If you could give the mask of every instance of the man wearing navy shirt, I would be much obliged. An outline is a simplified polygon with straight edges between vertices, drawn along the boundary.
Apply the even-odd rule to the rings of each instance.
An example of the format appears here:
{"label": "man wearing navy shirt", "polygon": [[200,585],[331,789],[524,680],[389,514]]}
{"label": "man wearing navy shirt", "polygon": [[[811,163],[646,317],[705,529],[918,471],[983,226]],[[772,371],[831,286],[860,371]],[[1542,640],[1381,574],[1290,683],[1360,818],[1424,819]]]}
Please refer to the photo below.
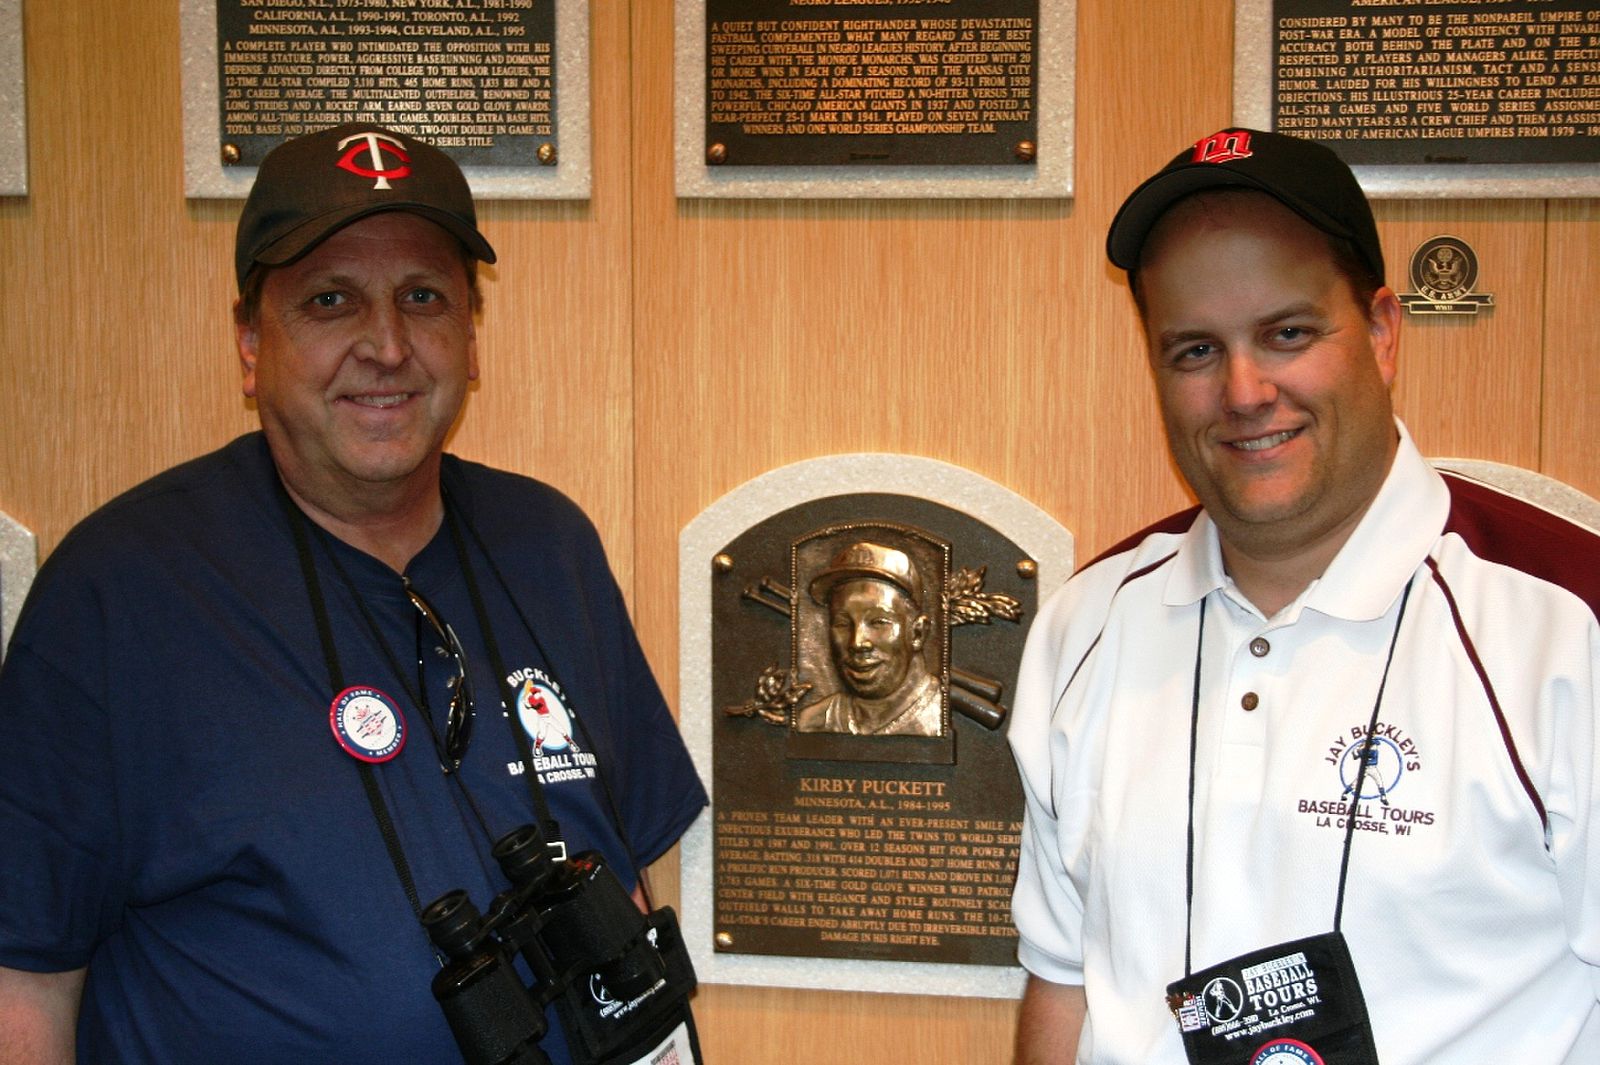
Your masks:
{"label": "man wearing navy shirt", "polygon": [[[490,845],[521,824],[537,823],[569,852],[593,851],[644,908],[640,871],[672,845],[705,804],[705,794],[643,657],[592,524],[550,486],[444,455],[444,441],[476,376],[477,262],[494,262],[460,169],[432,146],[387,129],[349,124],[286,142],[265,159],[239,222],[237,348],[263,430],[158,476],[108,504],[68,535],[38,575],[0,675],[0,839],[0,1062],[451,1062],[461,1055],[428,986],[441,963],[418,919],[427,902],[458,888],[482,907],[506,885]],[[570,1060],[554,1010],[542,1049],[556,1063]]]}

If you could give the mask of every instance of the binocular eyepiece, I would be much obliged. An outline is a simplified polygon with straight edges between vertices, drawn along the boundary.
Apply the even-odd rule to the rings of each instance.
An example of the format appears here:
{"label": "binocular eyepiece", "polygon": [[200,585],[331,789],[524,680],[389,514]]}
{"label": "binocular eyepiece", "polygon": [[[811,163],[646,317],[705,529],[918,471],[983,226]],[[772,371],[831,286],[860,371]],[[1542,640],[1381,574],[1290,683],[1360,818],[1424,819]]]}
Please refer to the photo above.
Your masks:
{"label": "binocular eyepiece", "polygon": [[[423,909],[420,919],[432,943],[449,960],[432,981],[432,992],[442,1008],[467,1065],[550,1065],[538,1044],[547,1032],[544,1007],[575,985],[598,1002],[630,1003],[664,984],[667,968],[653,941],[651,926],[598,852],[587,851],[556,863],[540,827],[529,823],[510,832],[495,842],[492,853],[511,886],[495,897],[486,915],[479,912],[463,890],[450,891]],[[533,975],[532,986],[524,985],[514,963],[519,955]]]}
{"label": "binocular eyepiece", "polygon": [[421,920],[433,944],[450,959],[432,981],[431,989],[443,1012],[468,1065],[552,1065],[538,1045],[548,1029],[542,1006],[532,998],[518,976],[505,945],[486,932],[484,919],[463,890],[446,893],[423,910]]}

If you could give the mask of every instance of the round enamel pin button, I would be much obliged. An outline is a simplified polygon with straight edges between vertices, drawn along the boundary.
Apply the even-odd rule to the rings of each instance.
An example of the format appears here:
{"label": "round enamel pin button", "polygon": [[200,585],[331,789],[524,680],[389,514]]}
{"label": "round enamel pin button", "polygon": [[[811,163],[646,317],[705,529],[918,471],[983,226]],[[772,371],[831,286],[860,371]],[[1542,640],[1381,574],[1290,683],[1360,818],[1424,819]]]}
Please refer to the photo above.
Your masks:
{"label": "round enamel pin button", "polygon": [[398,754],[405,742],[405,726],[402,713],[393,699],[378,689],[365,686],[348,687],[335,697],[330,707],[330,724],[336,741],[351,756],[367,763],[387,762]]}

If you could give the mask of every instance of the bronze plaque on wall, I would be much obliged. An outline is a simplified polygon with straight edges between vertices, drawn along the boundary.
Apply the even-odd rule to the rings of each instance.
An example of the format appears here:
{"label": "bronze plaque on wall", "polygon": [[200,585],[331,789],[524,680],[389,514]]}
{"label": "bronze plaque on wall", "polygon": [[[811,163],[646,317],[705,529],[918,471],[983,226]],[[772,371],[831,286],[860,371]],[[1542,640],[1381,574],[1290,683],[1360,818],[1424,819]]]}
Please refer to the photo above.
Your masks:
{"label": "bronze plaque on wall", "polygon": [[256,166],[269,150],[290,136],[349,121],[375,122],[404,130],[438,145],[464,166],[529,167],[556,163],[555,0],[296,0],[216,0],[220,140],[227,165]]}
{"label": "bronze plaque on wall", "polygon": [[1371,4],[1353,0],[1271,0],[1271,129],[1326,142],[1350,165],[1563,164],[1600,162],[1600,13],[1593,6],[1539,2],[1517,5],[1466,0]]}
{"label": "bronze plaque on wall", "polygon": [[919,0],[793,3],[789,0],[706,0],[706,158],[711,164],[736,166],[901,165],[1003,166],[1032,164],[1038,139],[1039,0],[951,0],[933,5]]}
{"label": "bronze plaque on wall", "polygon": [[785,509],[752,526],[718,553],[711,576],[714,816],[714,926],[717,952],[995,965],[1014,964],[1016,939],[1008,907],[1018,852],[1022,797],[1004,732],[1006,700],[1018,670],[1025,626],[1037,602],[1036,566],[1011,540],[972,516],[928,500],[882,492],[817,499]]}

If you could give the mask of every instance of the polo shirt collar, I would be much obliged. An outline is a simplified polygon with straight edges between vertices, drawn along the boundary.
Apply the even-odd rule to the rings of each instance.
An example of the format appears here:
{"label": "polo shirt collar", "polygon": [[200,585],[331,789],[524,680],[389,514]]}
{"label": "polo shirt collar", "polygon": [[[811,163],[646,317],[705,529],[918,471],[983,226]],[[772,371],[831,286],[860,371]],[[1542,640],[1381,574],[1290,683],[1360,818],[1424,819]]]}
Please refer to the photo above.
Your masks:
{"label": "polo shirt collar", "polygon": [[[1427,555],[1447,519],[1450,495],[1442,478],[1419,453],[1403,424],[1396,419],[1399,441],[1395,459],[1371,506],[1323,575],[1309,587],[1290,610],[1305,608],[1355,622],[1383,617]],[[1166,606],[1192,605],[1212,592],[1233,587],[1223,565],[1217,528],[1203,510],[1180,540],[1163,596]]]}
{"label": "polo shirt collar", "polygon": [[1369,621],[1385,615],[1434,545],[1448,517],[1450,498],[1446,483],[1419,453],[1405,428],[1398,420],[1399,444],[1393,464],[1370,508],[1321,578],[1308,591],[1304,606],[1328,615],[1354,621]]}
{"label": "polo shirt collar", "polygon": [[1192,525],[1182,536],[1168,577],[1163,599],[1165,606],[1191,606],[1213,591],[1224,588],[1231,583],[1224,570],[1216,527],[1205,511],[1201,510]]}

